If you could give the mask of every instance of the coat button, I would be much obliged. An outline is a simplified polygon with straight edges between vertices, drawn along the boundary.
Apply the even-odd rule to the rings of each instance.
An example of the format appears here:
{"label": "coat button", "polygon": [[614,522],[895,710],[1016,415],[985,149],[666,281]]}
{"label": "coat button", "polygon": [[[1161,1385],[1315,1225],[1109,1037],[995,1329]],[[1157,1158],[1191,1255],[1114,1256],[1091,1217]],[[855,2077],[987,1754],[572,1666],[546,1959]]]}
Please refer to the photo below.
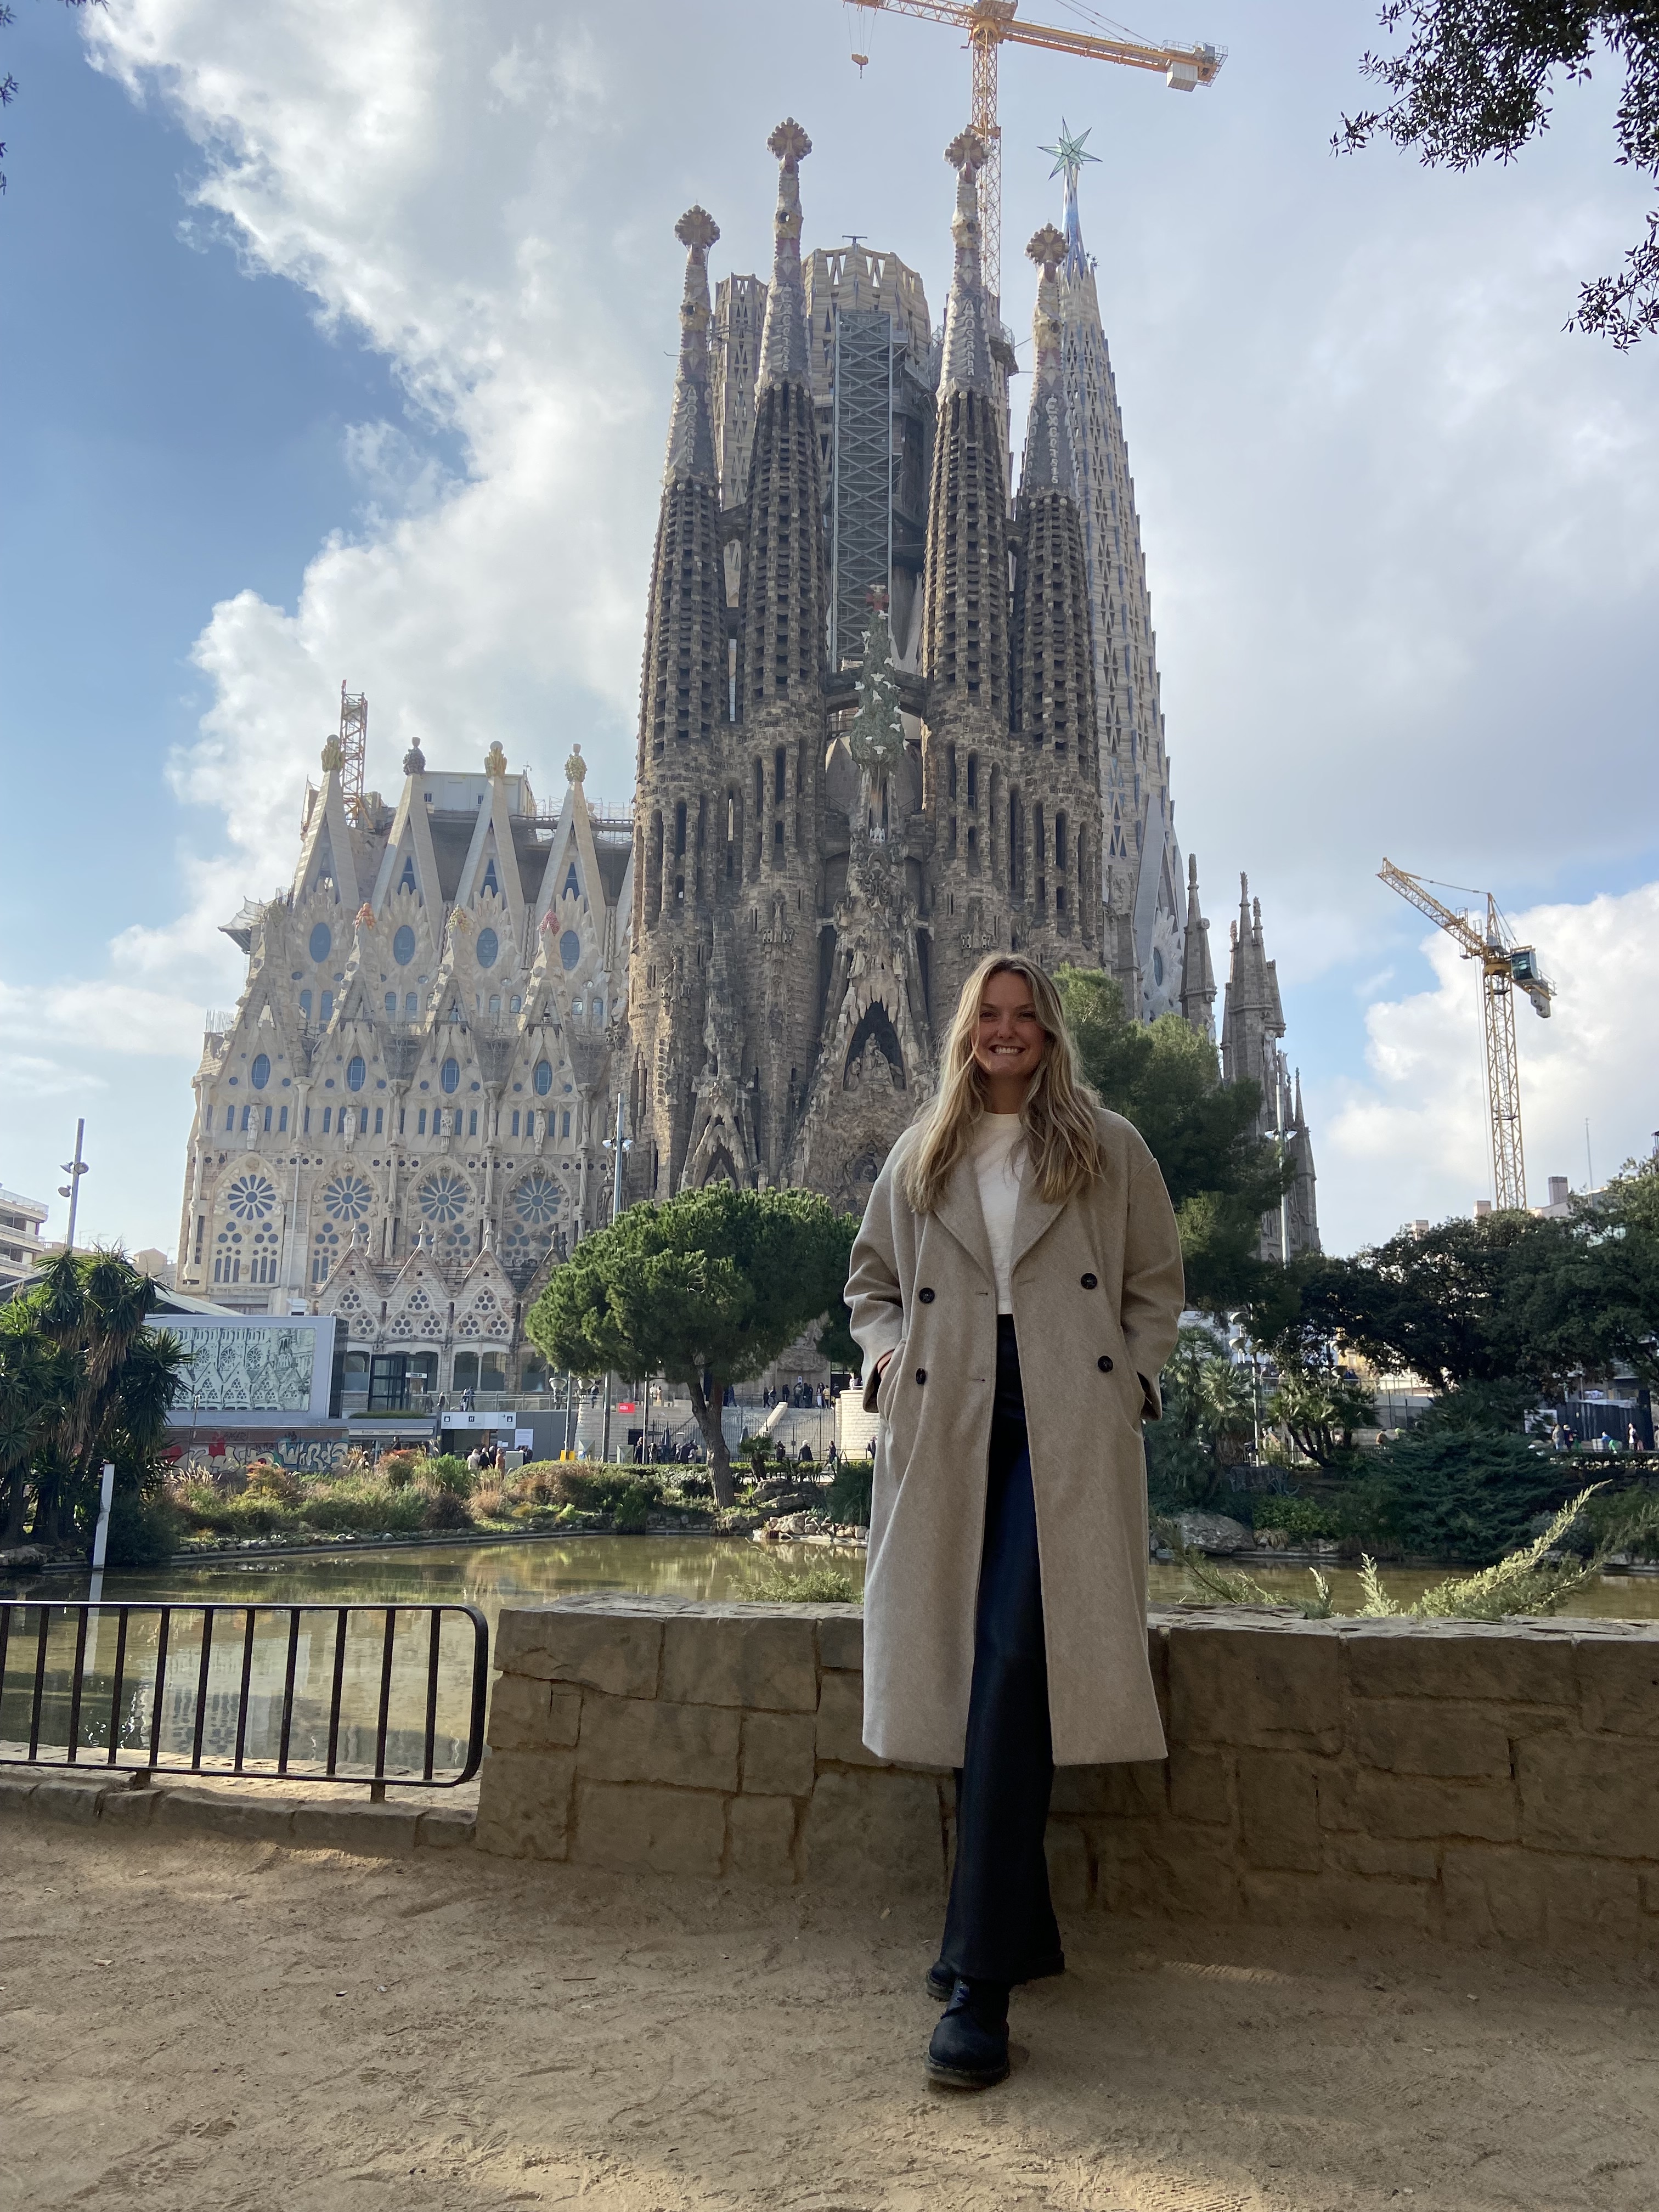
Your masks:
{"label": "coat button", "polygon": [[1097,1287],[1098,1278],[1092,1273],[1085,1273],[1080,1279],[1080,1285],[1084,1289],[1091,1291]]}
{"label": "coat button", "polygon": [[1114,1362],[1109,1355],[1102,1355],[1097,1360],[1097,1369],[1103,1373],[1109,1373],[1113,1370]]}
{"label": "coat button", "polygon": [[924,1287],[918,1291],[919,1303],[930,1304],[935,1300],[935,1291],[930,1287]]}
{"label": "coat button", "polygon": [[919,1367],[915,1373],[915,1382],[919,1385],[925,1385],[927,1379],[927,1369]]}

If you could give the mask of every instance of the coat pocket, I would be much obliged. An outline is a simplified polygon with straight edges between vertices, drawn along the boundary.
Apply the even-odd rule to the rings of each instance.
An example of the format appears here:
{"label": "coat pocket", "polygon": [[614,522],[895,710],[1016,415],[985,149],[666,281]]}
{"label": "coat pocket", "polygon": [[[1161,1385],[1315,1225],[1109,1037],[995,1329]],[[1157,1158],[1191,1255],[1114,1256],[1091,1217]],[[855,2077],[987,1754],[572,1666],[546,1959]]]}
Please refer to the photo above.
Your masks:
{"label": "coat pocket", "polygon": [[891,1407],[903,1366],[908,1346],[908,1338],[895,1349],[881,1374],[878,1387],[875,1409],[879,1419],[884,1422],[890,1419]]}

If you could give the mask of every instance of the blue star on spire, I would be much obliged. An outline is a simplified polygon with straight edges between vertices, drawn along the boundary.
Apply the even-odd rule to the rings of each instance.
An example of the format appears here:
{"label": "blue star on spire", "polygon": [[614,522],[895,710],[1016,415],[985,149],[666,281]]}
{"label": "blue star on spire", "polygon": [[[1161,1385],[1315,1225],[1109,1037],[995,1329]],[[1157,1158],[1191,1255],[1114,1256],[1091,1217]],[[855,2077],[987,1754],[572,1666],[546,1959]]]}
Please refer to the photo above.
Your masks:
{"label": "blue star on spire", "polygon": [[1076,135],[1071,134],[1066,118],[1062,118],[1061,130],[1055,144],[1039,147],[1038,150],[1054,157],[1054,164],[1050,178],[1064,175],[1068,191],[1073,191],[1081,167],[1086,163],[1098,163],[1099,158],[1085,151],[1086,143],[1092,126]]}
{"label": "blue star on spire", "polygon": [[1056,144],[1041,147],[1039,150],[1054,157],[1054,166],[1050,176],[1064,178],[1064,229],[1067,245],[1066,268],[1073,275],[1079,274],[1085,268],[1078,202],[1078,182],[1082,165],[1098,162],[1100,158],[1085,150],[1091,129],[1073,135],[1064,117]]}

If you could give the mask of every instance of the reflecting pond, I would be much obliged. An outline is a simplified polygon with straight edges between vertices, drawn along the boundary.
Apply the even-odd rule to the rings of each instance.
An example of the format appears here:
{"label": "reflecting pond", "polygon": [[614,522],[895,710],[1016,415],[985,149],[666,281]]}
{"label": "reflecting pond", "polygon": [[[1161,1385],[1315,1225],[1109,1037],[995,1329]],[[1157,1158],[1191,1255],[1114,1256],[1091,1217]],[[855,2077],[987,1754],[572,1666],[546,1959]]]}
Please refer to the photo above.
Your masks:
{"label": "reflecting pond", "polygon": [[[200,1565],[106,1577],[106,1599],[340,1603],[473,1603],[485,1614],[492,1631],[502,1606],[541,1604],[573,1592],[611,1589],[720,1601],[763,1598],[778,1568],[836,1567],[861,1591],[865,1556],[860,1551],[786,1544],[762,1547],[745,1539],[597,1535],[358,1552],[314,1558],[219,1557]],[[1659,1576],[1608,1576],[1578,1595],[1565,1609],[1572,1615],[1659,1620]],[[1313,1589],[1306,1565],[1252,1565],[1247,1571],[1279,1602],[1300,1603]],[[1152,1602],[1166,1604],[1203,1596],[1182,1569],[1154,1562],[1149,1570]],[[55,1577],[0,1584],[0,1594],[66,1600],[85,1595],[86,1577]],[[1384,1586],[1405,1604],[1452,1569],[1384,1568]],[[1346,1565],[1325,1566],[1338,1613],[1356,1613],[1363,1602],[1358,1573]]]}

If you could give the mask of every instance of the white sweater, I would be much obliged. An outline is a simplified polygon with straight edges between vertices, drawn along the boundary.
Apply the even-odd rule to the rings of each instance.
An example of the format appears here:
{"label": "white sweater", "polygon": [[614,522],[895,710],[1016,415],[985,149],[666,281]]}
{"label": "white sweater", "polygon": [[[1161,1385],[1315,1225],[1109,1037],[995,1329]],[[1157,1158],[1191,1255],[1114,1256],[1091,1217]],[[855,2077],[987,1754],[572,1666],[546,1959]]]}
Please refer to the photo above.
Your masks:
{"label": "white sweater", "polygon": [[973,1154],[979,1194],[992,1255],[999,1315],[1012,1315],[1012,1251],[1020,1183],[1027,1163],[1019,1114],[985,1113],[975,1134]]}

